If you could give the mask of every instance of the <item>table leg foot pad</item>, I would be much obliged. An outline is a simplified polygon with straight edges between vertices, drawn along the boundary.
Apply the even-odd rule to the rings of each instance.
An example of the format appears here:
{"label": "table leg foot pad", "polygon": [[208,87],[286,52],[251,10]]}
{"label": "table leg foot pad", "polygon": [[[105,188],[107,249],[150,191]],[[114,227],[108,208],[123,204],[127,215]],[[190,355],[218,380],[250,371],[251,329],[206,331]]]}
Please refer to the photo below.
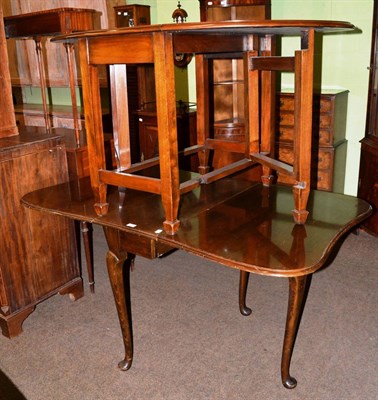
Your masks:
{"label": "table leg foot pad", "polygon": [[122,370],[122,371],[126,371],[131,368],[132,363],[132,359],[124,359],[118,363],[118,368]]}
{"label": "table leg foot pad", "polygon": [[109,206],[109,203],[95,203],[94,206],[95,211],[98,216],[102,216],[107,214]]}
{"label": "table leg foot pad", "polygon": [[245,306],[240,306],[240,313],[244,316],[248,316],[252,313],[252,309],[244,305]]}
{"label": "table leg foot pad", "polygon": [[180,220],[170,221],[167,220],[163,222],[163,227],[165,232],[170,235],[174,235],[178,230],[180,224]]}
{"label": "table leg foot pad", "polygon": [[292,389],[296,387],[297,385],[297,383],[296,379],[290,376],[285,379],[284,378],[282,382],[284,386],[284,387],[288,389]]}

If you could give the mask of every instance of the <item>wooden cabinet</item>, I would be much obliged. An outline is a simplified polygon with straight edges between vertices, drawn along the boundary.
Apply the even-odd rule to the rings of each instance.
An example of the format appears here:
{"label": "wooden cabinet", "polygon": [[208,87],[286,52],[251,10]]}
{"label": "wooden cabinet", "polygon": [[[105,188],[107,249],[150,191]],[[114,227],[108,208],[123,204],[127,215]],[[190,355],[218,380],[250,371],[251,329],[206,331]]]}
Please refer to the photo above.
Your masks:
{"label": "wooden cabinet", "polygon": [[150,25],[150,6],[139,5],[133,4],[128,5],[118,6],[114,7],[115,15],[115,21],[116,27],[126,27],[138,25]]}
{"label": "wooden cabinet", "polygon": [[[67,163],[64,144],[61,136],[43,134],[43,129],[35,128],[21,129],[19,134],[13,129],[9,129],[15,122],[13,105],[11,101],[3,101],[11,97],[11,85],[3,85],[2,79],[0,79],[0,114],[4,116],[14,114],[12,119],[0,118],[0,178],[1,182],[0,197],[0,229],[1,233],[0,250],[0,327],[4,335],[8,337],[16,336],[21,332],[23,321],[35,308],[38,303],[57,293],[68,294],[75,299],[83,296],[83,288],[78,261],[73,222],[57,216],[43,216],[38,212],[27,209],[21,205],[21,198],[31,191],[64,182],[68,179]],[[0,3],[0,62],[7,62],[7,54],[3,22],[2,6]],[[3,64],[1,78],[10,78]]]}
{"label": "wooden cabinet", "polygon": [[26,193],[45,187],[65,182],[68,178],[65,148],[60,136],[41,134],[37,128],[30,128],[19,135],[0,139],[0,177],[2,184],[0,195],[0,220],[2,239],[0,243],[0,326],[5,336],[12,337],[21,333],[23,321],[35,308],[38,303],[57,293],[70,294],[75,300],[83,295],[83,288],[77,254],[77,250],[73,222],[57,216],[41,216],[39,212],[27,209],[21,205],[20,200]]}
{"label": "wooden cabinet", "polygon": [[[19,127],[32,126],[36,126],[45,127],[45,119],[42,106],[38,104],[27,104],[16,104],[14,108],[17,123]],[[52,105],[47,108],[51,126],[61,128],[74,129],[73,115],[71,106],[63,105]],[[79,117],[78,122],[80,129],[84,127],[84,113],[81,107],[78,107],[78,113]]]}
{"label": "wooden cabinet", "polygon": [[[26,126],[45,127],[45,119],[42,105],[38,104],[32,104],[23,103],[19,104],[15,104],[14,109],[17,125],[21,128]],[[66,105],[49,105],[47,110],[50,121],[50,126],[58,128],[64,128],[73,130],[75,127],[72,110],[72,106]],[[104,107],[103,110],[103,124],[105,132],[111,132],[111,127],[110,114],[108,109]],[[82,106],[77,108],[78,114],[78,123],[79,129],[85,129],[84,111]],[[74,147],[77,144],[73,143]]]}
{"label": "wooden cabinet", "polygon": [[[99,13],[95,10],[89,9],[67,8],[56,8],[49,10],[43,10],[35,12],[16,15],[4,18],[5,34],[9,40],[15,39],[22,42],[28,39],[27,42],[33,42],[35,47],[35,57],[37,61],[37,69],[39,77],[39,82],[41,90],[42,104],[46,129],[48,133],[51,127],[50,118],[48,111],[47,88],[50,84],[49,77],[51,77],[51,65],[45,63],[45,58],[47,59],[52,55],[44,51],[43,38],[54,36],[61,34],[68,34],[80,30],[89,30],[94,29],[96,25],[95,20]],[[70,88],[74,128],[78,138],[79,132],[77,106],[75,83],[77,83],[76,63],[74,61],[74,46],[69,43],[60,46],[60,50],[64,49],[66,63],[61,65],[67,65],[66,71]]]}
{"label": "wooden cabinet", "polygon": [[372,35],[371,62],[370,67],[369,86],[366,131],[365,137],[361,142],[361,152],[358,189],[358,196],[370,202],[375,208],[375,212],[369,219],[364,222],[363,226],[370,232],[378,235],[378,203],[378,26],[377,19],[378,17],[377,4],[374,0],[373,30]]}
{"label": "wooden cabinet", "polygon": [[[347,105],[348,95],[348,91],[339,91],[334,93],[326,93],[314,96],[313,105],[313,129],[312,146],[313,150],[312,159],[312,177],[311,186],[317,189],[330,191],[343,192],[344,184],[347,143],[345,138]],[[277,100],[277,122],[276,151],[279,160],[292,165],[293,161],[294,119],[294,95],[291,93],[279,93]],[[277,181],[285,183],[285,178],[280,176]]]}
{"label": "wooden cabinet", "polygon": [[251,19],[258,20],[271,19],[271,0],[211,0],[213,1],[205,0],[199,0],[200,4],[200,11],[201,21],[216,21],[239,20],[246,20]]}
{"label": "wooden cabinet", "polygon": [[[333,94],[323,94],[314,98],[312,174],[312,187],[323,190],[343,192],[344,186],[344,174],[346,155],[345,127],[346,119],[347,91]],[[245,92],[242,59],[214,59],[212,63],[212,118],[213,122],[212,133],[215,139],[237,142],[244,142],[245,138],[244,93]],[[217,21],[226,20],[242,20],[249,19],[253,20],[270,19],[271,13],[270,1],[260,0],[224,0],[206,1],[200,0],[201,20]],[[287,93],[278,94],[276,114],[277,127],[276,146],[276,154],[281,161],[293,165],[294,100],[293,94]],[[233,154],[214,151],[213,167],[217,168],[236,160],[240,156]],[[285,177],[279,176],[279,182],[286,183]]]}
{"label": "wooden cabinet", "polygon": [[[74,53],[71,68],[68,63],[67,50],[64,45],[50,42],[50,37],[60,33],[67,33],[74,30],[96,29],[114,27],[114,12],[113,7],[123,2],[119,0],[41,0],[37,2],[29,0],[1,0],[5,17],[35,13],[39,13],[43,18],[43,12],[53,9],[67,10],[79,7],[82,12],[75,15],[71,18],[64,16],[59,30],[54,29],[57,24],[55,20],[52,30],[51,20],[43,19],[37,25],[41,32],[41,47],[44,76],[44,86],[47,88],[41,91],[46,94],[51,104],[50,88],[80,86],[81,82],[80,69]],[[30,86],[43,88],[40,75],[41,67],[36,52],[36,43],[32,40],[24,40],[16,39],[21,35],[9,35],[12,37],[7,40],[7,45],[9,57],[9,67],[14,94],[21,86],[23,95],[18,96],[16,112],[21,125],[42,126],[44,109],[43,104],[26,104],[25,89]],[[74,128],[75,117],[71,106],[71,116],[67,112],[67,107],[58,107],[54,105],[49,108],[49,118],[51,126],[58,127]],[[107,86],[106,72],[105,67],[101,72],[101,82],[103,86]],[[34,30],[29,22],[25,21],[24,26],[27,30],[27,37],[33,37],[29,34]],[[78,122],[81,129],[82,118]],[[74,74],[72,83],[70,73]]]}

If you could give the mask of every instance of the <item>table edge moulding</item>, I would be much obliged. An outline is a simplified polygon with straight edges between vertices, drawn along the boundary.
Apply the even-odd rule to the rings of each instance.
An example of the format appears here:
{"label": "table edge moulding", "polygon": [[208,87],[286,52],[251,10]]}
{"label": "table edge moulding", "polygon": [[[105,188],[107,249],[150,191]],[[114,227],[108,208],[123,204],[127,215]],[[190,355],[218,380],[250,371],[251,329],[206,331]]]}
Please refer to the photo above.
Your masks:
{"label": "table edge moulding", "polygon": [[[165,212],[164,230],[173,236],[179,229],[179,210],[180,196],[202,184],[211,182],[257,164],[262,164],[262,183],[268,187],[273,183],[273,170],[286,176],[292,186],[294,201],[293,217],[296,223],[304,224],[308,215],[307,204],[310,191],[314,44],[315,33],[354,31],[354,25],[340,21],[283,20],[266,20],[262,21],[234,21],[155,25],[71,34],[52,39],[65,42],[79,41],[80,64],[82,76],[84,105],[86,120],[91,182],[95,197],[95,208],[98,215],[106,215],[108,209],[107,196],[107,185],[115,185],[160,194]],[[151,160],[135,164],[131,163],[128,125],[127,104],[126,85],[126,64],[154,63],[155,71],[159,148],[159,158],[153,162],[160,167],[160,177],[150,177],[134,173],[151,166]],[[238,57],[243,59],[245,74],[245,99],[246,139],[244,143],[218,141],[209,137],[209,60],[227,55],[232,58]],[[196,53],[197,123],[197,145],[187,150],[198,154],[200,176],[180,183],[177,143],[176,108],[173,53]],[[295,73],[295,96],[294,161],[292,166],[274,158],[274,101],[275,95],[274,74],[278,71],[289,71]],[[117,155],[117,170],[106,170],[101,120],[100,86],[97,65],[109,65],[112,97],[112,111],[115,147]],[[301,36],[300,49],[296,50],[293,57],[275,56],[274,35]],[[216,148],[245,155],[243,159],[220,168],[209,170],[209,153]]]}

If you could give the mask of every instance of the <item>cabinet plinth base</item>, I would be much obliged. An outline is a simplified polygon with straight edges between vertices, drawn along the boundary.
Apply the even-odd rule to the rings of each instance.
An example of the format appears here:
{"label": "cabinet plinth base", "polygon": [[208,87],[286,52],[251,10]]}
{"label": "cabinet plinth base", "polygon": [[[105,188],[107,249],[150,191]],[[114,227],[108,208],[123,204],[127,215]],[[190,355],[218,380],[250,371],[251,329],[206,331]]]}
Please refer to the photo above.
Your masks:
{"label": "cabinet plinth base", "polygon": [[75,301],[84,296],[83,285],[82,278],[76,278],[64,286],[59,288],[45,297],[39,300],[36,304],[32,304],[23,309],[12,314],[6,315],[0,315],[0,327],[2,334],[6,337],[10,339],[16,337],[22,333],[22,324],[26,319],[35,309],[37,304],[49,297],[58,293],[62,295],[68,294],[70,299],[73,301]]}

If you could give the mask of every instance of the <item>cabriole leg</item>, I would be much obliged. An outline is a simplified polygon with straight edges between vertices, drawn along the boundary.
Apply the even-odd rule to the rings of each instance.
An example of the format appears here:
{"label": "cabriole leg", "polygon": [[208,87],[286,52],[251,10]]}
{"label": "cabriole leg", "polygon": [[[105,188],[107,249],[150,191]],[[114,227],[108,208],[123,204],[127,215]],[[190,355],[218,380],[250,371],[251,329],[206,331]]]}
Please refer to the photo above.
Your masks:
{"label": "cabriole leg", "polygon": [[123,250],[118,230],[108,228],[104,228],[104,230],[109,248],[106,258],[109,278],[111,285],[119,319],[123,338],[125,353],[124,359],[118,363],[118,367],[124,371],[128,370],[131,366],[133,358],[132,318],[131,316],[130,293],[130,270],[134,259],[134,255],[130,254]]}
{"label": "cabriole leg", "polygon": [[246,296],[249,278],[250,273],[245,271],[240,271],[239,292],[239,309],[241,314],[245,316],[251,315],[252,311],[249,307],[246,306]]}
{"label": "cabriole leg", "polygon": [[296,337],[298,330],[302,313],[304,308],[311,280],[310,274],[305,276],[295,277],[289,278],[289,297],[287,315],[286,326],[283,347],[281,365],[281,376],[283,385],[288,389],[292,389],[296,387],[297,383],[296,379],[290,375],[290,364],[295,342]]}

